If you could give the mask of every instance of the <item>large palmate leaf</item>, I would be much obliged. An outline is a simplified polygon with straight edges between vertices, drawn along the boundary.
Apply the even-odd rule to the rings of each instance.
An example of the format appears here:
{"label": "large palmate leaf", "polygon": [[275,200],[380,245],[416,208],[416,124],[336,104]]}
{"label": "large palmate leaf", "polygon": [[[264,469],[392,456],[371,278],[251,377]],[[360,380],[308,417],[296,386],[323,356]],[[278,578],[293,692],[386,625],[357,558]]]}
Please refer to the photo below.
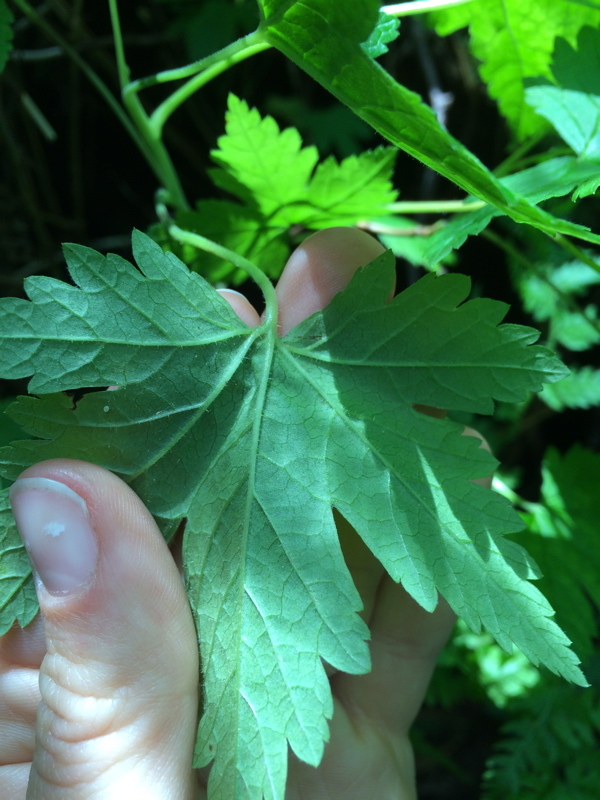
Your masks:
{"label": "large palmate leaf", "polygon": [[368,42],[380,19],[378,0],[348,0],[344,4],[334,0],[258,0],[261,17],[259,30],[265,39],[298,65],[387,139],[461,187],[467,192],[489,203],[518,222],[527,223],[552,234],[561,233],[577,236],[588,241],[600,242],[600,238],[578,225],[556,218],[522,198],[514,195],[468,150],[449,134],[438,122],[431,108],[424,104],[421,98],[393,79],[369,54]]}
{"label": "large palmate leaf", "polygon": [[22,627],[28,624],[36,614],[38,607],[35,589],[28,557],[19,535],[16,530],[8,498],[8,489],[1,489],[0,495],[0,636],[7,632],[17,620]]}
{"label": "large palmate leaf", "polygon": [[[585,681],[546,600],[528,580],[538,573],[525,551],[503,536],[521,528],[521,521],[503,498],[470,481],[490,473],[494,459],[454,422],[421,416],[414,403],[491,414],[495,400],[518,401],[566,372],[549,350],[533,345],[538,333],[528,328],[500,324],[507,306],[484,298],[465,302],[470,282],[461,275],[427,276],[388,303],[395,270],[389,252],[358,273],[330,305],[279,339],[273,316],[253,330],[245,326],[212,287],[144,235],[134,234],[134,255],[141,271],[120,258],[69,244],[65,252],[75,287],[45,277],[26,280],[29,300],[7,299],[0,305],[0,375],[6,379],[32,375],[30,391],[49,396],[22,398],[11,415],[37,438],[2,450],[3,475],[14,479],[23,466],[47,457],[66,456],[90,459],[118,473],[136,490],[166,530],[185,516],[184,560],[188,593],[198,626],[204,677],[204,699],[196,752],[198,766],[213,761],[208,796],[222,800],[283,800],[288,746],[304,761],[319,763],[333,705],[322,658],[337,669],[358,673],[369,670],[367,630],[357,613],[361,602],[342,555],[331,508],[335,508],[351,523],[388,572],[426,609],[433,610],[439,591],[475,631],[485,626],[505,649],[517,644],[529,658],[578,683]],[[76,402],[62,391],[82,387],[121,387],[88,394]],[[5,618],[12,599],[3,597]]]}

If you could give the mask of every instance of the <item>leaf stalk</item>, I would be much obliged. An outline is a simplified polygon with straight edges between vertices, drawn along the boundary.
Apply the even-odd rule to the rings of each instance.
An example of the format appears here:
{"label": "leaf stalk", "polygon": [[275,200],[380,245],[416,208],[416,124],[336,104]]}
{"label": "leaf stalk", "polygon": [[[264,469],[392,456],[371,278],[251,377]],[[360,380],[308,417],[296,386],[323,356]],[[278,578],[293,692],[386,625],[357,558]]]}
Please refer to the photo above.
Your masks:
{"label": "leaf stalk", "polygon": [[245,271],[259,287],[263,294],[265,302],[265,309],[264,324],[268,327],[276,328],[278,317],[278,302],[274,286],[268,277],[257,265],[233,251],[226,248],[199,234],[184,230],[171,221],[168,225],[168,233],[176,240],[183,244],[188,244],[201,250],[211,253]]}
{"label": "leaf stalk", "polygon": [[403,201],[391,203],[385,209],[391,213],[404,214],[429,214],[462,213],[478,210],[488,205],[484,201],[472,200],[459,200],[455,201]]}

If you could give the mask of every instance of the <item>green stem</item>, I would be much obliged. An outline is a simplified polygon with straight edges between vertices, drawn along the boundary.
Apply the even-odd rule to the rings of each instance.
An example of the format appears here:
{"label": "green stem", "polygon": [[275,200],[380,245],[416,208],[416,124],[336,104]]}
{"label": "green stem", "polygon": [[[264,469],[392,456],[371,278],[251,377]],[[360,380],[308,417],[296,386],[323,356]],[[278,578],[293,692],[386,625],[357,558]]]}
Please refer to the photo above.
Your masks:
{"label": "green stem", "polygon": [[496,234],[488,228],[481,232],[481,236],[494,244],[520,263],[525,265],[529,271],[535,271],[535,267],[533,263],[508,240]]}
{"label": "green stem", "polygon": [[515,171],[515,166],[519,163],[521,158],[540,142],[546,134],[547,130],[542,130],[532,135],[527,139],[518,147],[502,162],[498,165],[494,171],[494,175],[499,178],[507,175]]}
{"label": "green stem", "polygon": [[[153,156],[151,164],[169,195],[169,202],[179,209],[188,209],[189,205],[186,199],[177,174],[162,140],[162,133],[164,125],[177,108],[195,92],[215,77],[230,67],[259,52],[270,47],[260,32],[256,31],[198,62],[185,67],[167,71],[123,85],[122,92],[123,101],[146,142]],[[194,76],[161,103],[150,116],[146,112],[137,94],[144,88],[178,79]],[[116,10],[116,0],[110,0],[111,6],[115,8],[115,38],[116,46],[120,36],[118,17]],[[117,48],[117,60],[121,59],[125,64],[124,53],[120,56]]]}
{"label": "green stem", "polygon": [[211,253],[245,271],[259,286],[264,296],[266,309],[265,314],[265,324],[276,328],[278,316],[278,302],[274,286],[264,272],[257,266],[242,256],[198,234],[179,228],[176,224],[171,222],[168,226],[168,232],[176,240],[184,244],[188,244],[201,250]]}
{"label": "green stem", "polygon": [[153,129],[150,119],[137,95],[127,92],[130,82],[130,71],[126,61],[120,23],[117,0],[109,0],[110,11],[116,58],[123,101],[144,142],[146,159],[162,185],[168,193],[170,203],[180,210],[188,210],[189,206],[180,181],[169,154],[161,138],[160,131],[156,134]]}
{"label": "green stem", "polygon": [[391,16],[400,17],[424,13],[451,6],[472,2],[472,0],[411,0],[411,2],[398,3],[381,7],[381,11]]}
{"label": "green stem", "polygon": [[[151,124],[155,135],[160,133],[165,123],[178,107],[197,91],[213,79],[232,66],[272,46],[262,38],[262,32],[255,32],[235,42],[195,65],[196,70],[201,69],[200,73],[193,76],[182,86],[174,92],[159,105],[151,115]],[[164,77],[166,73],[162,73],[163,80],[160,74],[156,76],[158,84],[175,78],[171,76]],[[170,72],[182,72],[179,70],[174,70]]]}
{"label": "green stem", "polygon": [[400,214],[420,214],[429,213],[433,214],[456,213],[463,213],[478,210],[488,205],[483,201],[474,201],[458,200],[456,201],[411,201],[390,203],[386,208],[387,211]]}
{"label": "green stem", "polygon": [[521,507],[526,511],[533,512],[540,507],[540,504],[527,501],[519,495],[499,478],[494,475],[492,483],[492,489],[509,500],[514,506]]}
{"label": "green stem", "polygon": [[42,17],[36,12],[26,0],[14,0],[15,5],[52,40],[56,42],[82,71],[103,97],[131,137],[146,159],[151,163],[151,156],[150,151],[144,139],[128,117],[108,87],[80,56],[74,48]]}
{"label": "green stem", "polygon": [[121,89],[122,91],[130,81],[130,71],[126,60],[121,29],[117,0],[109,0],[109,5],[116,59]]}
{"label": "green stem", "polygon": [[600,265],[589,256],[583,250],[573,243],[562,234],[555,234],[554,236],[546,234],[551,238],[561,247],[572,255],[578,260],[586,264],[597,272],[600,272]]}

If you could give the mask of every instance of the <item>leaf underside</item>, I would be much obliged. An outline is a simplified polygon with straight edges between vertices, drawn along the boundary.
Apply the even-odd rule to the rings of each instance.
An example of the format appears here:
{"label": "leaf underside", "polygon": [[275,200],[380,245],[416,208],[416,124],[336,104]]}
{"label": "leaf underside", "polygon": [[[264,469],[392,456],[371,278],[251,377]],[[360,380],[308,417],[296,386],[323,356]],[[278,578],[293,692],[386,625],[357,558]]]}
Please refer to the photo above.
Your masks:
{"label": "leaf underside", "polygon": [[[29,391],[44,397],[20,398],[10,415],[36,438],[0,450],[1,474],[13,480],[25,466],[50,457],[86,458],[116,472],[132,486],[167,530],[187,517],[184,553],[187,590],[198,625],[204,676],[204,705],[196,751],[197,766],[215,760],[210,775],[210,798],[284,798],[288,742],[299,758],[316,765],[322,754],[333,703],[322,660],[341,670],[359,674],[369,670],[368,630],[357,614],[362,604],[342,555],[331,508],[335,508],[349,521],[390,574],[428,611],[435,607],[439,591],[475,631],[485,626],[503,647],[519,646],[529,658],[576,682],[586,683],[546,600],[529,581],[538,572],[524,550],[504,536],[523,527],[505,499],[470,481],[491,473],[495,460],[452,421],[426,417],[413,410],[413,404],[490,414],[496,400],[517,402],[566,373],[549,350],[533,344],[538,336],[532,329],[501,323],[507,306],[484,298],[466,301],[470,282],[463,275],[427,276],[389,302],[395,264],[389,252],[358,272],[344,292],[281,339],[269,325],[248,329],[210,285],[141,233],[133,233],[137,269],[121,258],[71,244],[64,249],[75,287],[41,276],[26,279],[29,300],[3,299],[0,311],[0,375],[11,379],[33,375]],[[4,624],[18,616],[24,601],[12,602],[2,580]],[[64,390],[119,386],[118,390],[90,392],[75,404]]]}

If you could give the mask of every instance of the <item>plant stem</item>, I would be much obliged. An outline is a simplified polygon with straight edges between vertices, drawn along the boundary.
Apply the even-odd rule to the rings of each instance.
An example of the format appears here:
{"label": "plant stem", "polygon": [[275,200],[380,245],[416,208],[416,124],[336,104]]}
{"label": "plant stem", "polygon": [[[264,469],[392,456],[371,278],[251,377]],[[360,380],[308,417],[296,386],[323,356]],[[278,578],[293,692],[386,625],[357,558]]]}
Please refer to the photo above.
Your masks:
{"label": "plant stem", "polygon": [[125,113],[123,109],[107,86],[96,73],[81,57],[77,52],[43,17],[38,14],[26,0],[14,0],[15,5],[52,40],[56,42],[82,71],[103,97],[122,124],[146,159],[151,163],[151,154],[147,144]]}
{"label": "plant stem", "polygon": [[116,58],[123,101],[145,144],[145,155],[150,166],[167,192],[170,203],[180,210],[187,210],[189,206],[179,179],[168,152],[161,138],[160,131],[156,134],[153,129],[149,117],[137,95],[127,91],[130,84],[130,71],[126,61],[120,23],[117,0],[109,0],[110,11]]}
{"label": "plant stem", "polygon": [[276,328],[278,316],[278,304],[275,289],[270,280],[260,268],[242,256],[196,233],[181,229],[172,221],[168,225],[168,232],[176,240],[184,244],[188,244],[199,249],[213,254],[227,261],[244,270],[260,288],[264,296],[266,309],[265,314],[265,324]]}
{"label": "plant stem", "polygon": [[499,478],[494,475],[492,482],[492,489],[509,500],[514,506],[518,506],[522,508],[526,511],[533,512],[535,509],[540,507],[540,504],[534,503],[526,500],[519,495]]}
{"label": "plant stem", "polygon": [[[203,70],[189,79],[185,84],[175,91],[155,109],[151,116],[151,124],[156,135],[160,133],[165,123],[175,110],[193,94],[199,89],[232,66],[272,46],[266,42],[259,30],[235,42],[195,65],[196,70]],[[161,78],[161,74],[157,74],[157,83],[175,79],[170,76]],[[173,72],[181,72],[181,70],[174,70]],[[162,73],[163,77],[167,73]],[[190,68],[186,67],[184,71]]]}
{"label": "plant stem", "polygon": [[472,2],[472,0],[415,0],[408,2],[398,3],[391,5],[381,7],[381,11],[391,16],[399,17],[412,15],[434,11],[441,8]]}
{"label": "plant stem", "polygon": [[548,133],[545,129],[532,135],[527,139],[518,147],[502,162],[494,169],[494,175],[499,178],[509,174],[515,170],[515,166],[523,156],[539,143],[543,137]]}
{"label": "plant stem", "polygon": [[121,29],[117,0],[109,0],[109,5],[115,52],[121,90],[123,90],[130,80],[130,71],[126,60]]}
{"label": "plant stem", "polygon": [[258,30],[237,40],[212,54],[185,66],[168,70],[133,81],[126,88],[127,92],[139,92],[144,89],[164,83],[191,77],[222,61],[228,61],[231,65],[237,61],[232,59],[236,53],[262,43],[261,50],[272,46],[265,39],[263,33]]}
{"label": "plant stem", "polygon": [[455,213],[463,213],[478,210],[488,205],[483,201],[476,201],[459,200],[455,201],[416,201],[394,202],[386,206],[386,210],[393,213],[404,214],[419,214],[430,213],[434,214]]}
{"label": "plant stem", "polygon": [[[170,203],[181,210],[190,208],[178,177],[162,139],[162,133],[164,125],[173,112],[195,92],[225,70],[251,56],[272,46],[264,38],[261,32],[256,31],[215,53],[191,65],[185,67],[167,71],[132,82],[122,84],[122,93],[123,101],[152,154],[151,165],[164,187],[168,191]],[[194,76],[161,103],[151,115],[147,114],[137,94],[144,88],[174,80],[180,80],[190,76]],[[111,4],[116,50],[121,80],[129,76],[121,46],[122,41],[117,10],[117,0],[109,0]]]}
{"label": "plant stem", "polygon": [[591,257],[587,254],[583,250],[573,243],[562,234],[555,234],[554,236],[546,234],[551,238],[560,246],[565,250],[571,254],[578,260],[586,264],[597,272],[600,272],[600,265]]}

